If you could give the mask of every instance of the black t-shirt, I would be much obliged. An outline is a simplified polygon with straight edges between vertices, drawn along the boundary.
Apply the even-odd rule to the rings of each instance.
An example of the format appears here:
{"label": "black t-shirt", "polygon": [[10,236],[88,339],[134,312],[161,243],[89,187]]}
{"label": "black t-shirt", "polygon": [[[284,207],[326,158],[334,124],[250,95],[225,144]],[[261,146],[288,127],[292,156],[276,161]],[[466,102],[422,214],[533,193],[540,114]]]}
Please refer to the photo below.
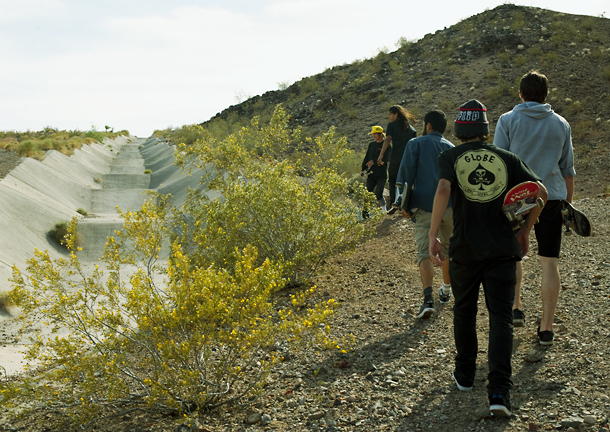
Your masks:
{"label": "black t-shirt", "polygon": [[389,158],[389,153],[387,150],[382,159],[385,165],[379,166],[377,163],[378,158],[382,149],[383,141],[380,143],[373,141],[368,146],[368,148],[362,163],[362,170],[365,170],[367,168],[366,163],[372,160],[374,162],[372,166],[372,171],[370,175],[379,178],[387,178],[387,162]]}
{"label": "black t-shirt", "polygon": [[451,197],[453,210],[454,230],[450,242],[449,256],[454,262],[464,263],[492,258],[513,257],[520,259],[520,248],[510,223],[502,211],[505,195],[511,188],[522,182],[540,180],[527,165],[514,154],[489,144],[478,141],[466,143],[444,151],[439,156],[439,178],[445,179],[451,182]]}
{"label": "black t-shirt", "polygon": [[392,147],[389,161],[390,165],[389,169],[390,177],[397,177],[398,172],[404,151],[409,140],[416,136],[416,131],[410,124],[407,129],[403,129],[402,124],[397,120],[389,123],[386,130],[386,134],[392,138]]}

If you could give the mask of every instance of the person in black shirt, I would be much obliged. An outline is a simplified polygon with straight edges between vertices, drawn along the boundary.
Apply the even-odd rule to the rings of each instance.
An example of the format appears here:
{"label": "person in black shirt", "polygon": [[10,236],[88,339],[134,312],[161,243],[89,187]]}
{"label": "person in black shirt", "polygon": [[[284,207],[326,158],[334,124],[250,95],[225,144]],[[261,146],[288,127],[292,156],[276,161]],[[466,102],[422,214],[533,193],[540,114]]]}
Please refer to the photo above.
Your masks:
{"label": "person in black shirt", "polygon": [[[386,203],[383,194],[384,188],[387,181],[387,165],[384,164],[380,166],[376,162],[381,152],[385,137],[382,126],[373,126],[372,131],[368,134],[373,136],[374,141],[368,144],[368,148],[362,163],[362,173],[367,175],[366,186],[368,191],[375,194],[378,204],[386,212]],[[382,162],[387,162],[390,154],[385,154]]]}
{"label": "person in black shirt", "polygon": [[454,228],[449,247],[449,270],[455,302],[454,311],[454,335],[457,354],[453,376],[459,390],[467,391],[472,388],[476,371],[476,360],[478,349],[476,325],[479,290],[482,283],[487,308],[489,312],[488,381],[487,388],[491,411],[495,416],[506,417],[511,415],[510,395],[512,370],[511,363],[513,340],[512,308],[516,281],[516,263],[527,253],[529,246],[529,233],[542,209],[536,206],[530,211],[523,226],[515,233],[502,210],[505,195],[512,188],[522,182],[535,181],[539,188],[539,197],[546,201],[547,193],[538,176],[514,154],[487,143],[489,127],[486,117],[486,108],[478,100],[470,100],[461,106],[455,125],[455,134],[462,144],[442,152],[438,158],[439,180],[434,200],[429,239],[429,254],[435,265],[442,265],[443,256],[441,243],[437,237],[442,217],[450,197],[452,202]]}
{"label": "person in black shirt", "polygon": [[[402,187],[396,192],[396,180],[404,151],[409,140],[416,136],[416,132],[409,122],[415,122],[415,117],[400,105],[394,105],[389,108],[388,118],[390,122],[387,127],[386,131],[386,135],[381,152],[376,162],[380,166],[384,165],[384,158],[387,152],[390,152],[388,173],[389,179],[390,202],[392,203],[392,209],[388,210],[391,215],[400,208],[400,198],[402,194]],[[392,147],[389,146],[392,142]]]}

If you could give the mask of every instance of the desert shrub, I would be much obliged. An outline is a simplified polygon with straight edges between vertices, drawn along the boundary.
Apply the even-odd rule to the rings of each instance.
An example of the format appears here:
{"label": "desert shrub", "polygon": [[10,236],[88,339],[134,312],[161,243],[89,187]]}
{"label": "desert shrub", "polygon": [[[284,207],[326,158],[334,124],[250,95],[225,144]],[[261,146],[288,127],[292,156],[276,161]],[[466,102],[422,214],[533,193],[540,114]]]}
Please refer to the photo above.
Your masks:
{"label": "desert shrub", "polygon": [[505,80],[500,79],[497,83],[496,86],[490,87],[485,90],[485,94],[487,98],[492,99],[496,99],[500,97],[510,95],[512,89],[509,83]]}
{"label": "desert shrub", "polygon": [[[341,97],[341,99],[335,102],[336,108],[343,114],[350,118],[356,118],[359,112],[357,107],[358,97],[353,93],[349,92],[345,92]],[[356,80],[354,83],[354,87],[358,85],[360,81]]]}
{"label": "desert shrub", "polygon": [[100,143],[104,143],[103,142],[106,137],[104,133],[98,131],[97,132],[93,126],[91,130],[87,131],[84,135],[86,138],[91,138],[96,141]]}
{"label": "desert shrub", "polygon": [[[221,264],[204,268],[194,266],[179,244],[172,244],[172,259],[161,267],[156,260],[166,233],[162,222],[166,213],[163,200],[155,204],[151,199],[139,212],[125,214],[125,237],[109,238],[101,265],[86,275],[75,253],[74,240],[75,219],[71,222],[67,242],[71,252],[68,259],[51,260],[47,252],[38,251],[27,263],[26,273],[13,268],[11,300],[21,307],[25,317],[42,317],[56,335],[49,338],[35,337],[27,353],[27,359],[35,359],[45,367],[34,377],[2,384],[3,405],[9,409],[21,406],[50,406],[71,418],[74,428],[85,428],[105,415],[116,414],[118,405],[128,412],[139,408],[168,414],[208,409],[246,397],[254,398],[264,393],[268,374],[281,369],[283,356],[306,344],[334,345],[322,324],[332,312],[334,301],[330,300],[307,307],[308,297],[315,288],[291,295],[289,304],[277,306],[273,294],[283,285],[281,264],[266,260],[259,264],[255,247],[233,252],[233,267]],[[124,262],[136,267],[127,280],[122,280],[119,273]],[[167,282],[161,286],[155,283],[157,273],[165,275]],[[123,241],[130,237],[132,246],[127,247]]]}
{"label": "desert shrub", "polygon": [[51,238],[57,243],[62,246],[67,247],[67,242],[66,237],[69,232],[69,222],[63,221],[55,224],[53,228],[48,233]]}
{"label": "desert shrub", "polygon": [[558,53],[554,51],[550,51],[543,56],[543,60],[547,65],[556,61],[559,60],[559,57]]}
{"label": "desert shrub", "polygon": [[567,105],[565,109],[565,113],[569,116],[576,115],[582,112],[583,107],[583,103],[579,101],[574,101],[567,99],[566,98],[566,103]]}
{"label": "desert shrub", "polygon": [[443,111],[446,112],[455,108],[456,108],[456,104],[451,101],[452,100],[447,99],[442,102],[441,102],[440,106]]}
{"label": "desert shrub", "polygon": [[424,102],[428,104],[432,102],[433,96],[433,92],[429,91],[422,93],[422,97],[424,101]]}
{"label": "desert shrub", "polygon": [[595,23],[596,21],[594,17],[584,17],[580,22],[580,27],[585,30],[589,31],[593,29],[595,27]]}
{"label": "desert shrub", "polygon": [[319,90],[320,89],[320,85],[317,81],[315,77],[311,76],[313,77],[308,77],[301,80],[299,84],[300,93],[303,98]]}
{"label": "desert shrub", "polygon": [[149,169],[145,169],[147,170],[144,170],[144,174],[150,174],[153,172]]}
{"label": "desert shrub", "polygon": [[318,121],[321,120],[326,117],[326,113],[324,110],[320,109],[315,109],[313,112],[312,117],[313,119]]}
{"label": "desert shrub", "polygon": [[[288,282],[303,282],[327,256],[353,247],[369,228],[358,218],[363,208],[374,215],[374,198],[360,185],[349,185],[343,164],[359,165],[345,138],[336,138],[332,128],[324,135],[301,143],[299,130],[288,130],[288,114],[278,105],[269,123],[261,125],[256,117],[250,125],[220,141],[201,139],[189,146],[179,145],[179,163],[185,166],[192,164],[204,169],[203,181],[223,198],[211,200],[198,191],[190,191],[182,208],[172,208],[169,197],[154,195],[138,212],[120,212],[126,223],[121,231],[109,239],[100,266],[86,271],[76,257],[76,217],[70,223],[64,240],[71,253],[67,259],[51,260],[47,252],[37,251],[23,272],[14,267],[10,299],[23,309],[23,317],[42,317],[58,337],[43,338],[34,335],[27,359],[37,359],[44,367],[33,377],[2,384],[3,405],[9,408],[48,405],[70,417],[76,427],[86,428],[105,416],[140,409],[168,414],[209,409],[247,397],[250,402],[270,389],[269,374],[284,371],[283,357],[300,353],[304,345],[339,348],[344,344],[329,337],[330,327],[323,325],[335,306],[333,299],[317,303],[309,298],[315,287],[291,295],[288,302],[278,303],[275,294]],[[158,261],[164,244],[170,252],[168,261]],[[297,144],[290,157],[284,149],[294,140]]]}
{"label": "desert shrub", "polygon": [[526,64],[527,61],[525,56],[521,54],[515,56],[513,60],[514,65],[518,66],[522,66]]}
{"label": "desert shrub", "polygon": [[498,77],[499,73],[496,69],[490,68],[491,69],[487,69],[485,73],[486,78],[490,79],[494,79]]}
{"label": "desert shrub", "polygon": [[13,305],[13,304],[8,295],[6,292],[2,292],[1,294],[0,292],[0,311],[4,312],[8,312],[8,308]]}
{"label": "desert shrub", "polygon": [[290,82],[288,81],[282,81],[277,83],[278,89],[278,90],[283,91],[287,89],[290,85]]}
{"label": "desert shrub", "polygon": [[180,231],[189,234],[175,241],[181,244],[192,244],[194,248],[190,254],[196,266],[206,268],[216,262],[234,263],[233,253],[235,248],[242,248],[249,244],[256,244],[260,255],[260,260],[267,259],[283,263],[283,275],[294,284],[308,279],[323,260],[349,246],[360,238],[362,226],[357,217],[358,207],[346,197],[347,184],[345,179],[329,170],[324,170],[305,181],[297,175],[289,162],[285,162],[267,167],[246,181],[234,182],[221,189],[225,201],[209,201],[202,196],[200,200],[190,201],[189,205],[195,202],[195,208],[187,207],[188,213],[198,222],[180,226]]}
{"label": "desert shrub", "polygon": [[39,146],[40,150],[51,150],[55,149],[56,143],[60,142],[56,139],[47,138],[40,141]]}
{"label": "desert shrub", "polygon": [[605,79],[610,80],[610,67],[605,67],[607,68],[604,68],[602,73]]}
{"label": "desert shrub", "polygon": [[[252,125],[220,142],[200,141],[190,147],[180,146],[178,162],[184,166],[197,165],[205,171],[204,181],[224,197],[223,201],[210,201],[203,195],[195,193],[184,211],[191,216],[176,218],[182,222],[174,231],[183,233],[179,243],[192,245],[197,251],[198,265],[206,267],[213,262],[229,262],[233,247],[243,248],[247,244],[257,245],[261,259],[282,259],[285,271],[284,276],[293,283],[307,278],[326,256],[354,245],[363,233],[364,227],[355,215],[361,214],[359,208],[371,205],[371,195],[359,189],[350,199],[347,195],[347,178],[358,169],[361,161],[354,159],[354,152],[347,149],[346,138],[336,138],[334,128],[314,139],[307,139],[300,143],[300,131],[287,129],[288,115],[279,104],[269,125],[260,126],[256,118]],[[222,241],[217,237],[221,234],[231,241]],[[215,176],[218,171],[226,172],[225,176]],[[286,150],[289,147],[293,150],[288,156]]]}
{"label": "desert shrub", "polygon": [[502,52],[498,54],[497,55],[498,59],[503,62],[505,63],[509,63],[511,61],[512,57],[511,53],[507,52]]}
{"label": "desert shrub", "polygon": [[341,88],[343,84],[343,80],[335,79],[330,83],[328,87],[329,91],[334,93],[339,91]]}
{"label": "desert shrub", "polygon": [[402,36],[396,41],[395,46],[398,48],[408,48],[414,44],[414,41],[406,38],[407,37]]}
{"label": "desert shrub", "polygon": [[525,17],[523,13],[519,11],[515,11],[511,13],[511,15],[513,19],[512,23],[510,25],[511,28],[515,30],[523,28],[526,24],[527,22]]}
{"label": "desert shrub", "polygon": [[81,208],[79,208],[75,211],[78,213],[84,216],[87,216],[88,214],[88,213],[85,209]]}
{"label": "desert shrub", "polygon": [[34,141],[30,140],[24,140],[16,146],[15,151],[21,156],[30,156],[34,151],[38,149],[38,147]]}
{"label": "desert shrub", "polygon": [[527,54],[530,58],[535,59],[537,59],[543,55],[543,52],[541,48],[537,46],[532,46],[534,47],[530,47],[527,51]]}
{"label": "desert shrub", "polygon": [[359,111],[352,103],[347,101],[341,100],[342,101],[338,101],[335,105],[341,113],[347,116],[348,118],[353,119],[357,117],[359,113]]}
{"label": "desert shrub", "polygon": [[590,120],[585,120],[577,123],[573,128],[573,132],[575,136],[582,136],[587,134],[593,130],[594,126],[594,122]]}

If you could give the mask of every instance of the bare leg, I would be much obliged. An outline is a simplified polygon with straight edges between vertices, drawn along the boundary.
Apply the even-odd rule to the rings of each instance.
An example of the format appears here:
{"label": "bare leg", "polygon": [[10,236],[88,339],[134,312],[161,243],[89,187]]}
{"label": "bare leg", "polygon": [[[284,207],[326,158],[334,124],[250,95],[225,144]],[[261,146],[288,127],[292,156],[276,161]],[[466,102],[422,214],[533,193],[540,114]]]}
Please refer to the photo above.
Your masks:
{"label": "bare leg", "polygon": [[523,272],[523,268],[522,261],[518,261],[516,264],[516,278],[515,293],[515,297],[513,306],[513,310],[516,309],[522,310],[521,295],[521,287]]}
{"label": "bare leg", "polygon": [[423,259],[419,265],[420,275],[422,283],[423,288],[431,287],[433,282],[434,272],[434,265],[430,259]]}
{"label": "bare leg", "polygon": [[541,292],[543,308],[542,317],[540,327],[540,331],[548,331],[552,330],[553,324],[553,320],[558,298],[560,287],[560,276],[558,266],[558,258],[544,257],[540,256],[540,260],[542,269],[542,281]]}

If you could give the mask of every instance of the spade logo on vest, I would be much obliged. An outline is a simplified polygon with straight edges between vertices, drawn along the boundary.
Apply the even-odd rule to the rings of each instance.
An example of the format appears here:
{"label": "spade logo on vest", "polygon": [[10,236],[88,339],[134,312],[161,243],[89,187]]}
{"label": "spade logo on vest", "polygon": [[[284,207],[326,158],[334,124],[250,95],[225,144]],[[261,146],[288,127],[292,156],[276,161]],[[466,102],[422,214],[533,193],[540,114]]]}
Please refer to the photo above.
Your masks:
{"label": "spade logo on vest", "polygon": [[480,150],[468,151],[459,156],[456,161],[455,165],[459,186],[469,200],[482,203],[492,201],[502,194],[506,190],[507,184],[507,172],[506,165],[502,158],[492,151],[482,149]]}

